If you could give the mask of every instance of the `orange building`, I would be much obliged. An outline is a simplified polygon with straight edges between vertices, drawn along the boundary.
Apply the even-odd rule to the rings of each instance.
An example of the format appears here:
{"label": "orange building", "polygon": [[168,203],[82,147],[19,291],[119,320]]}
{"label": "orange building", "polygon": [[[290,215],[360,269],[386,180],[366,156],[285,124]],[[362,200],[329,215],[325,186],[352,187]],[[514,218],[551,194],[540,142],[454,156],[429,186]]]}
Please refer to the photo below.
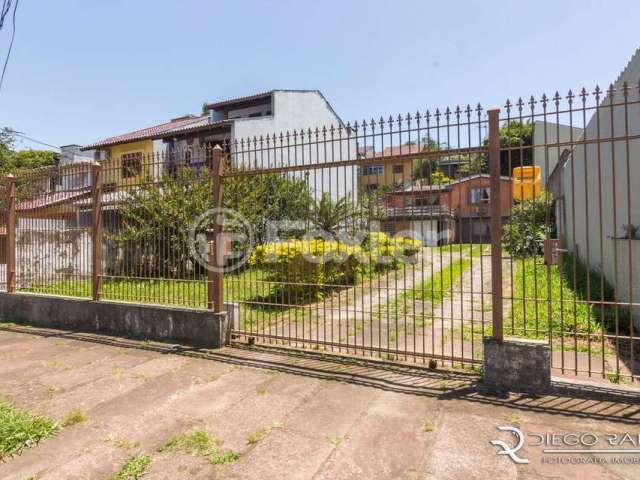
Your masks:
{"label": "orange building", "polygon": [[[404,231],[411,231],[421,236],[425,245],[440,245],[454,242],[461,243],[488,243],[490,239],[490,214],[489,210],[491,199],[489,175],[481,174],[467,177],[442,185],[428,185],[416,182],[401,190],[386,195],[384,230],[394,234]],[[508,217],[513,203],[511,177],[501,177],[501,212],[503,217]]]}

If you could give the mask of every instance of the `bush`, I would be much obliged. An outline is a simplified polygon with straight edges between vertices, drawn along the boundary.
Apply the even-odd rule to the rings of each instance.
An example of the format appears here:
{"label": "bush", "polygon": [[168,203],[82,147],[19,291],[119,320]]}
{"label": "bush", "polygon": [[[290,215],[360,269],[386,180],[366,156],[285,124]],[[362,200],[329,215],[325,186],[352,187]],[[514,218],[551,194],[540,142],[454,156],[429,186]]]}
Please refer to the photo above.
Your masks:
{"label": "bush", "polygon": [[400,237],[390,237],[386,234],[382,232],[371,232],[365,238],[362,245],[365,255],[363,263],[370,265],[371,269],[378,272],[398,268],[401,263],[411,262],[420,249],[422,245],[421,241],[410,238]]}
{"label": "bush", "polygon": [[520,258],[538,255],[544,253],[544,242],[546,238],[546,231],[545,218],[547,209],[551,204],[550,198],[546,200],[543,191],[543,196],[536,198],[519,202],[512,208],[510,217],[503,227],[502,232],[502,241],[507,251],[514,257]]}
{"label": "bush", "polygon": [[280,290],[284,289],[297,300],[313,300],[321,297],[324,292],[345,285],[351,285],[356,282],[358,274],[380,272],[396,268],[402,263],[410,261],[420,249],[422,242],[408,238],[391,238],[383,233],[376,232],[368,234],[361,246],[351,245],[342,242],[320,239],[294,240],[266,243],[255,248],[249,260],[250,265],[266,271],[268,280],[284,284]]}
{"label": "bush", "polygon": [[328,241],[320,239],[311,240],[292,240],[281,242],[273,242],[257,246],[250,257],[249,264],[261,268],[267,272],[269,280],[288,284],[288,292],[297,298],[314,299],[319,297],[326,286],[331,285],[344,285],[353,283],[362,267],[363,250],[357,246],[350,246],[338,241]]}

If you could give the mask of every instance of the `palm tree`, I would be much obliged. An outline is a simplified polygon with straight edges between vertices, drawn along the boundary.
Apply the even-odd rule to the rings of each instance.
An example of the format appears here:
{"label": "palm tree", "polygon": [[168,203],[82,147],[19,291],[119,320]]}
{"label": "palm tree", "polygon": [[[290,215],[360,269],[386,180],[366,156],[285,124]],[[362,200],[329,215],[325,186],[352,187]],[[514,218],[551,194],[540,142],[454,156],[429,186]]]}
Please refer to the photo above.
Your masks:
{"label": "palm tree", "polygon": [[355,215],[354,209],[350,198],[346,196],[340,198],[335,201],[331,198],[330,194],[325,192],[320,199],[315,201],[313,208],[311,222],[319,230],[333,234],[337,234],[340,230],[344,230],[348,225],[350,221]]}

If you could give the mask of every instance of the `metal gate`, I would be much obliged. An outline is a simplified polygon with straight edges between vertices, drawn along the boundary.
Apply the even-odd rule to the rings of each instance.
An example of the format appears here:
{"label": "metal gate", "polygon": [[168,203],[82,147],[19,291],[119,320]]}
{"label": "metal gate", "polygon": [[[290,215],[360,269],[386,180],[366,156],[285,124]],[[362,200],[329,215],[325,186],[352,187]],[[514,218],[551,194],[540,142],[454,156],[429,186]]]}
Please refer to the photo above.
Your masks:
{"label": "metal gate", "polygon": [[[491,195],[492,181],[488,172],[490,147],[486,133],[492,128],[483,107],[428,112],[290,132],[235,142],[230,147],[229,168],[224,175],[225,207],[260,217],[248,223],[259,229],[254,234],[255,247],[243,268],[225,275],[225,299],[236,304],[234,334],[264,342],[338,353],[363,355],[393,360],[426,362],[431,359],[468,367],[480,362],[482,337],[492,331]],[[244,196],[232,194],[244,185],[246,190],[274,196],[261,212],[243,212]],[[497,178],[504,197],[510,196],[511,182]],[[284,193],[288,190],[300,191],[296,202]],[[509,204],[507,200],[499,214],[508,215]],[[497,110],[493,113],[493,129],[498,125]]]}

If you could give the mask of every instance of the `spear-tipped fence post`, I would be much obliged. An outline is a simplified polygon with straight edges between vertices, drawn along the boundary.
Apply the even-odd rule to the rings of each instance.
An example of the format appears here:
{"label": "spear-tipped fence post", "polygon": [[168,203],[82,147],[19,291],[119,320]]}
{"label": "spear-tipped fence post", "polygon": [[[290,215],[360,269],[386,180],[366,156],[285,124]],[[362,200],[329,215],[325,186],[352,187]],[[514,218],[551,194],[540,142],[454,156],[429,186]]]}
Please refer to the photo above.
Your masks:
{"label": "spear-tipped fence post", "polygon": [[501,168],[500,155],[499,108],[495,107],[487,110],[489,127],[489,146],[490,188],[490,221],[491,243],[491,268],[492,290],[492,321],[493,339],[503,341],[503,309],[502,286],[502,252],[501,233],[502,229],[501,208]]}
{"label": "spear-tipped fence post", "polygon": [[220,210],[222,208],[223,180],[223,172],[224,168],[223,155],[223,151],[218,144],[212,149],[211,156],[211,165],[213,176],[213,206],[215,214],[213,221],[212,240],[209,245],[209,264],[210,262],[208,277],[208,308],[216,312],[224,312],[224,276],[223,278],[224,258],[223,219]]}
{"label": "spear-tipped fence post", "polygon": [[6,175],[6,193],[7,197],[6,202],[7,207],[6,212],[6,241],[7,253],[6,290],[10,293],[15,292],[16,288],[16,227],[17,223],[16,218],[16,177],[12,174]]}

